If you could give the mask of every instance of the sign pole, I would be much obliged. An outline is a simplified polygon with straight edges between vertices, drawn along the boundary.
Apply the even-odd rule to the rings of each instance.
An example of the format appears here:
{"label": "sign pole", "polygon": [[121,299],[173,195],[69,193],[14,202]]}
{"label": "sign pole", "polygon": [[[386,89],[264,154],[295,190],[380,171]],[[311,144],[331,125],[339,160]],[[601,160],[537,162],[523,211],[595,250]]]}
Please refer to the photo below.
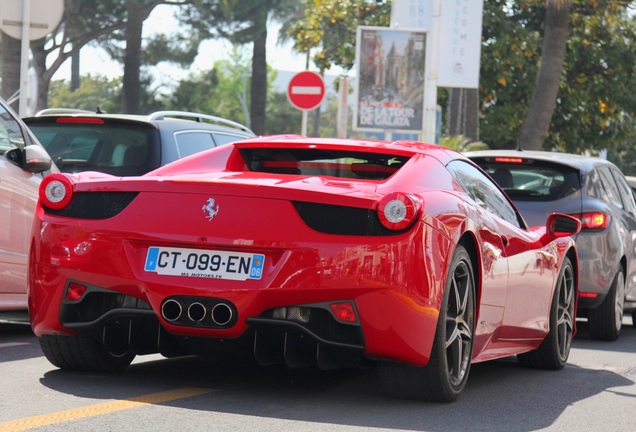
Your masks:
{"label": "sign pole", "polygon": [[21,32],[22,36],[21,41],[21,56],[20,79],[19,111],[20,118],[26,116],[28,91],[28,66],[30,37],[30,14],[31,16],[30,7],[31,0],[23,0],[22,15],[22,27]]}
{"label": "sign pole", "polygon": [[306,136],[307,136],[307,131],[308,115],[308,111],[303,109],[302,111],[301,130],[301,135]]}
{"label": "sign pole", "polygon": [[339,90],[339,99],[337,115],[337,136],[340,138],[347,138],[348,114],[348,78],[344,76],[340,77]]}
{"label": "sign pole", "polygon": [[426,79],[425,79],[424,102],[424,114],[422,122],[424,128],[423,141],[430,143],[435,143],[436,134],[437,96],[438,77],[439,69],[439,47],[441,16],[441,0],[434,0],[430,35],[427,39]]}

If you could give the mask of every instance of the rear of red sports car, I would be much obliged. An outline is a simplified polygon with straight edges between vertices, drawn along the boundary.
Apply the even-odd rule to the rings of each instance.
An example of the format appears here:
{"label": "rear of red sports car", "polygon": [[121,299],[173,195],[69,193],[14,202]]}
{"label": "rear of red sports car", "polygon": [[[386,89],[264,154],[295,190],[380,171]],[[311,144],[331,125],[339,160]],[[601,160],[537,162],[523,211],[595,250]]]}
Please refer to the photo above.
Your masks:
{"label": "rear of red sports car", "polygon": [[[437,321],[448,257],[453,248],[446,231],[422,209],[427,190],[452,189],[452,179],[435,157],[379,146],[312,145],[275,149],[266,143],[227,146],[177,162],[143,177],[118,178],[91,173],[50,175],[43,183],[34,221],[30,263],[29,309],[34,330],[49,361],[62,368],[97,370],[121,370],[136,356],[157,352],[166,356],[217,353],[249,346],[260,364],[285,363],[292,367],[313,364],[325,369],[361,363],[369,359],[387,359],[422,366],[428,362]],[[420,188],[405,189],[405,184],[420,184]]]}

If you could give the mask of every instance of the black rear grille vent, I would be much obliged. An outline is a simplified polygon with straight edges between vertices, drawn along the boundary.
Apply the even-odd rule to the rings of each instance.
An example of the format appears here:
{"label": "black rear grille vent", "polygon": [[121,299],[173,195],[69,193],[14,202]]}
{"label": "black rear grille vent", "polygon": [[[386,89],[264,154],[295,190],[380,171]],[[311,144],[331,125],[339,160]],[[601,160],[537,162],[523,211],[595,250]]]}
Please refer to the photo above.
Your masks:
{"label": "black rear grille vent", "polygon": [[45,208],[46,212],[53,215],[72,218],[93,219],[104,219],[112,217],[118,214],[131,203],[138,194],[138,192],[80,192],[74,194],[71,202],[69,206],[61,210],[54,210]]}
{"label": "black rear grille vent", "polygon": [[293,204],[303,221],[311,228],[319,232],[327,234],[346,235],[373,236],[387,236],[400,234],[405,231],[395,231],[385,228],[378,219],[376,212],[367,209],[296,201]]}

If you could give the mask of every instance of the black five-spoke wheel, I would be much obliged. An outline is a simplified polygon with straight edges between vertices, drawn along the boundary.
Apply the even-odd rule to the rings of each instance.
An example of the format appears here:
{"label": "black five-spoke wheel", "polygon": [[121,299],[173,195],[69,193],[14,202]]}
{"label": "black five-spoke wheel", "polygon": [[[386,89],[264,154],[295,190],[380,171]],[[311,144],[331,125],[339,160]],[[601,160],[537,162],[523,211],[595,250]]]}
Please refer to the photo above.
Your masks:
{"label": "black five-spoke wheel", "polygon": [[465,248],[461,245],[456,248],[450,265],[436,331],[429,362],[426,367],[421,368],[401,363],[381,363],[378,369],[380,380],[386,392],[394,396],[444,402],[450,402],[456,400],[463,390],[468,378],[472,357],[475,323],[475,282],[471,259]]}

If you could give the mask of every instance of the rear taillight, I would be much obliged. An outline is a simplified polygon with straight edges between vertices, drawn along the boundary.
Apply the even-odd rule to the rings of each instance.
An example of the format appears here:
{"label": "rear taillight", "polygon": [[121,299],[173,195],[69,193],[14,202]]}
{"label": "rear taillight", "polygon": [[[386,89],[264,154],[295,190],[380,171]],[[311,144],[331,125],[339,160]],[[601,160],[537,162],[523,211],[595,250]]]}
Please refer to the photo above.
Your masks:
{"label": "rear taillight", "polygon": [[41,183],[39,189],[39,198],[43,206],[53,210],[59,210],[68,206],[71,201],[73,193],[73,185],[74,183],[71,177],[62,173],[53,173],[45,177]]}
{"label": "rear taillight", "polygon": [[422,204],[421,200],[413,195],[399,192],[393,192],[383,197],[378,204],[377,213],[381,223],[387,228],[393,230],[401,230],[410,227],[418,218],[421,210]]}
{"label": "rear taillight", "polygon": [[607,228],[609,224],[610,220],[610,215],[600,212],[589,212],[573,216],[578,217],[581,222],[581,229],[583,230],[587,229],[598,230]]}

